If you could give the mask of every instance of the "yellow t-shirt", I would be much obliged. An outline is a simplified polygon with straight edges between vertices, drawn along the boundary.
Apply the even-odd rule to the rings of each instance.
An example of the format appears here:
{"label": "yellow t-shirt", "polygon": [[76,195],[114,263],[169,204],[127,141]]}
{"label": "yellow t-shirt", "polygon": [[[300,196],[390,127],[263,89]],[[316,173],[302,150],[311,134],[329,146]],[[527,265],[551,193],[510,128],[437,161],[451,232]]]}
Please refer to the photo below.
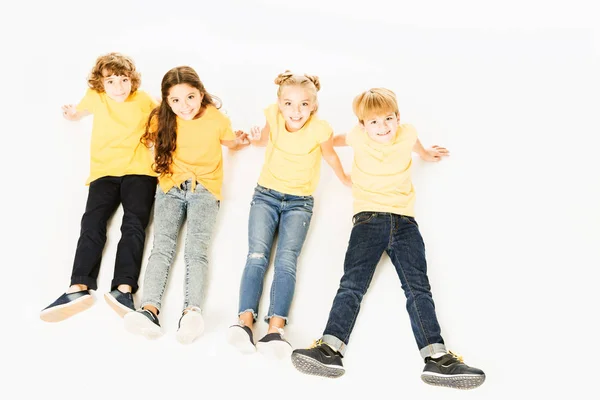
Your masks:
{"label": "yellow t-shirt", "polygon": [[346,142],[354,149],[354,158],[351,176],[353,183],[354,214],[365,211],[386,212],[414,217],[415,191],[411,179],[412,149],[417,139],[417,133],[414,127],[408,124],[399,125],[395,138],[390,143],[384,144],[378,143],[372,140],[359,124],[346,136]]}
{"label": "yellow t-shirt", "polygon": [[86,185],[99,178],[107,176],[142,175],[158,176],[151,168],[152,162],[151,153],[147,147],[140,143],[140,139],[144,132],[149,115],[156,103],[152,97],[145,92],[138,90],[130,95],[125,102],[119,103],[111,99],[104,93],[99,93],[89,88],[84,97],[76,107],[79,112],[85,110],[93,114],[93,120],[90,151],[90,174],[87,180]]}
{"label": "yellow t-shirt", "polygon": [[179,185],[189,179],[192,180],[193,191],[198,181],[219,200],[221,200],[221,189],[223,178],[223,169],[221,140],[234,140],[235,136],[229,118],[213,106],[208,106],[204,113],[200,118],[192,120],[184,120],[177,117],[177,138],[176,149],[173,155],[173,162],[171,166],[172,175],[163,175],[159,177],[159,185],[166,194],[172,187]]}
{"label": "yellow t-shirt", "polygon": [[284,119],[279,110],[277,104],[273,104],[265,109],[264,113],[270,128],[269,139],[265,154],[265,161],[258,181],[260,185],[283,193],[301,196],[307,196],[313,194],[317,186],[320,174],[321,156],[320,144],[328,140],[332,134],[332,128],[327,122],[319,119],[314,115],[306,123],[303,128],[295,132],[287,132]]}

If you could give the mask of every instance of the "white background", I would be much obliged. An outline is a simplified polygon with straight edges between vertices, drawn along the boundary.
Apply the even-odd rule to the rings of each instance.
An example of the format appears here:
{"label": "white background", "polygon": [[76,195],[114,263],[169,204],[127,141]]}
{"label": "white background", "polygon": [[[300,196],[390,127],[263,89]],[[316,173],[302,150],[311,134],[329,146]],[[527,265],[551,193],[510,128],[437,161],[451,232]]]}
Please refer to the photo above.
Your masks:
{"label": "white background", "polygon": [[[42,398],[242,398],[433,398],[507,398],[514,395],[588,394],[597,373],[597,297],[600,234],[598,136],[600,34],[591,1],[437,1],[293,2],[274,1],[166,2],[105,0],[100,2],[65,1],[8,3],[2,11],[2,209],[2,277],[3,398],[22,398],[35,392]],[[179,252],[173,267],[160,318],[166,335],[154,342],[130,335],[101,297],[109,289],[122,214],[120,209],[111,221],[94,308],[56,325],[39,321],[39,312],[67,289],[87,191],[91,117],[76,124],[62,119],[60,106],[80,101],[86,89],[86,76],[98,55],[115,50],[132,56],[142,74],[142,89],[159,96],[161,76],[173,66],[189,65],[196,69],[208,90],[221,98],[236,130],[264,123],[262,110],[277,99],[273,78],[286,69],[321,77],[320,114],[341,134],[355,125],[350,103],[356,94],[371,87],[385,86],[397,92],[402,120],[414,124],[424,145],[448,146],[453,155],[439,164],[427,164],[415,157],[413,176],[418,197],[416,211],[427,250],[429,274],[443,335],[449,348],[463,355],[467,363],[482,368],[488,376],[484,386],[469,392],[427,386],[418,379],[423,365],[412,335],[399,280],[387,256],[383,257],[364,302],[345,358],[346,376],[334,381],[296,373],[289,361],[277,362],[236,354],[225,342],[226,328],[235,321],[240,276],[246,259],[248,209],[265,150],[251,147],[237,154],[225,153],[224,197],[210,254],[211,277],[205,310],[206,334],[191,346],[180,345],[174,338],[182,303],[183,251]],[[351,196],[324,162],[315,202],[313,221],[298,265],[297,288],[286,333],[294,347],[306,347],[322,333],[341,274],[351,223]],[[266,281],[260,316],[267,310],[272,268]],[[338,150],[345,168],[350,168],[352,152],[347,148]],[[153,242],[150,226],[142,274]],[[255,335],[260,339],[267,325],[259,323]]]}

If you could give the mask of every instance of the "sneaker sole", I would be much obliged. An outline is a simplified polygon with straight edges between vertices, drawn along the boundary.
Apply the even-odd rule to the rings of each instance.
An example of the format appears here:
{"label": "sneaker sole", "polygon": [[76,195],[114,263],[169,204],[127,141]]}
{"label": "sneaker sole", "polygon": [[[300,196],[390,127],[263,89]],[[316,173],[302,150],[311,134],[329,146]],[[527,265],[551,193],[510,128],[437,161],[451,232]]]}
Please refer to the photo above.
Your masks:
{"label": "sneaker sole", "polygon": [[276,359],[289,359],[292,353],[292,348],[290,344],[286,342],[278,340],[274,340],[269,342],[257,342],[256,347],[257,351],[263,355],[269,358]]}
{"label": "sneaker sole", "polygon": [[229,328],[227,340],[229,344],[238,349],[241,353],[246,354],[251,354],[256,352],[256,347],[251,343],[248,335],[243,329],[239,328]]}
{"label": "sneaker sole", "polygon": [[345,370],[341,367],[333,367],[327,366],[312,358],[301,354],[293,353],[291,357],[292,359],[292,363],[297,370],[301,372],[306,374],[330,378],[336,378],[340,377],[345,374]]}
{"label": "sneaker sole", "polygon": [[144,336],[149,339],[156,339],[162,336],[162,332],[159,326],[156,325],[146,317],[137,312],[131,312],[126,314],[124,318],[125,327],[128,332]]}
{"label": "sneaker sole", "polygon": [[176,338],[179,343],[184,344],[190,344],[196,339],[202,335],[204,331],[204,321],[201,315],[195,315],[193,316],[189,316],[187,321],[184,326],[179,328],[176,334]]}
{"label": "sneaker sole", "polygon": [[44,310],[40,313],[40,317],[43,321],[48,322],[59,322],[64,320],[74,315],[86,310],[92,306],[94,302],[94,298],[90,295],[85,295],[75,300],[65,304],[48,309]]}
{"label": "sneaker sole", "polygon": [[112,296],[108,293],[104,293],[104,298],[107,304],[122,318],[129,312],[136,311],[133,309],[131,309],[125,306],[120,303]]}
{"label": "sneaker sole", "polygon": [[430,385],[447,387],[464,390],[468,390],[476,388],[483,384],[485,380],[485,375],[470,375],[448,376],[429,374],[421,374],[421,379],[426,383]]}

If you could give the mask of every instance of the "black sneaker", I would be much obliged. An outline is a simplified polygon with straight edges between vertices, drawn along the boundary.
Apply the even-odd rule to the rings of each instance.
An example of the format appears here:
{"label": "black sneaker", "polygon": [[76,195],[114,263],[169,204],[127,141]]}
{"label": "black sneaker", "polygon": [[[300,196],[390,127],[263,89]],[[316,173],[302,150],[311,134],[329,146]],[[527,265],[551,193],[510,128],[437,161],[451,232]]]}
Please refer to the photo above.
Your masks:
{"label": "black sneaker", "polygon": [[254,353],[256,349],[253,338],[253,334],[252,330],[248,327],[240,323],[235,325],[230,326],[228,330],[228,335],[227,339],[230,344],[236,348],[241,352],[245,354],[249,354]]}
{"label": "black sneaker", "polygon": [[342,361],[342,355],[320,340],[318,340],[309,349],[298,349],[294,350],[291,357],[294,367],[301,372],[308,374],[331,378],[336,378],[342,376],[345,372]]}
{"label": "black sneaker", "polygon": [[117,289],[105,294],[104,297],[109,306],[121,317],[123,317],[129,312],[135,311],[134,302],[132,293],[124,293]]}
{"label": "black sneaker", "polygon": [[58,298],[58,299],[40,312],[40,317],[43,321],[50,322],[59,322],[87,309],[93,305],[94,300],[88,289],[72,293],[65,293]]}
{"label": "black sneaker", "polygon": [[155,314],[148,310],[141,309],[136,311],[125,314],[124,318],[125,328],[132,333],[142,335],[149,339],[155,339],[163,335],[162,333],[158,318]]}
{"label": "black sneaker", "polygon": [[425,366],[421,378],[424,382],[431,385],[442,386],[460,389],[473,389],[480,386],[485,380],[485,375],[482,370],[465,365],[461,357],[449,351],[448,353],[438,358],[427,357],[425,360]]}
{"label": "black sneaker", "polygon": [[278,332],[274,333],[269,333],[267,334],[257,342],[256,347],[259,352],[269,358],[274,359],[289,359],[292,352],[292,347],[290,343],[284,339],[284,330],[278,327]]}

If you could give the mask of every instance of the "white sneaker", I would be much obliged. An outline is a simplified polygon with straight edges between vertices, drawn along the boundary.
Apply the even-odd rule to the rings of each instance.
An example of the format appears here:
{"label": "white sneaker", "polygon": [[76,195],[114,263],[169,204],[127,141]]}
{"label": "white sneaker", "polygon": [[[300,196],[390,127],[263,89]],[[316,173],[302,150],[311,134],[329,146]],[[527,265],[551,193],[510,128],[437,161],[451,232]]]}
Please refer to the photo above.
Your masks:
{"label": "white sneaker", "polygon": [[186,313],[185,311],[179,321],[179,326],[176,335],[176,339],[183,344],[191,344],[196,339],[201,336],[204,331],[204,321],[200,309],[196,307],[192,307]]}
{"label": "white sneaker", "polygon": [[126,330],[134,334],[138,334],[144,336],[149,339],[155,339],[163,335],[162,333],[158,318],[149,310],[140,309],[140,310],[129,312],[123,317]]}
{"label": "white sneaker", "polygon": [[241,320],[238,324],[230,326],[228,330],[227,338],[227,342],[244,354],[250,354],[255,352],[256,348],[253,341],[253,335],[252,330],[248,327],[244,325]]}
{"label": "white sneaker", "polygon": [[290,343],[283,338],[284,334],[283,329],[279,328],[277,333],[269,333],[259,340],[256,345],[257,350],[262,354],[272,359],[288,359],[291,357],[292,347]]}

